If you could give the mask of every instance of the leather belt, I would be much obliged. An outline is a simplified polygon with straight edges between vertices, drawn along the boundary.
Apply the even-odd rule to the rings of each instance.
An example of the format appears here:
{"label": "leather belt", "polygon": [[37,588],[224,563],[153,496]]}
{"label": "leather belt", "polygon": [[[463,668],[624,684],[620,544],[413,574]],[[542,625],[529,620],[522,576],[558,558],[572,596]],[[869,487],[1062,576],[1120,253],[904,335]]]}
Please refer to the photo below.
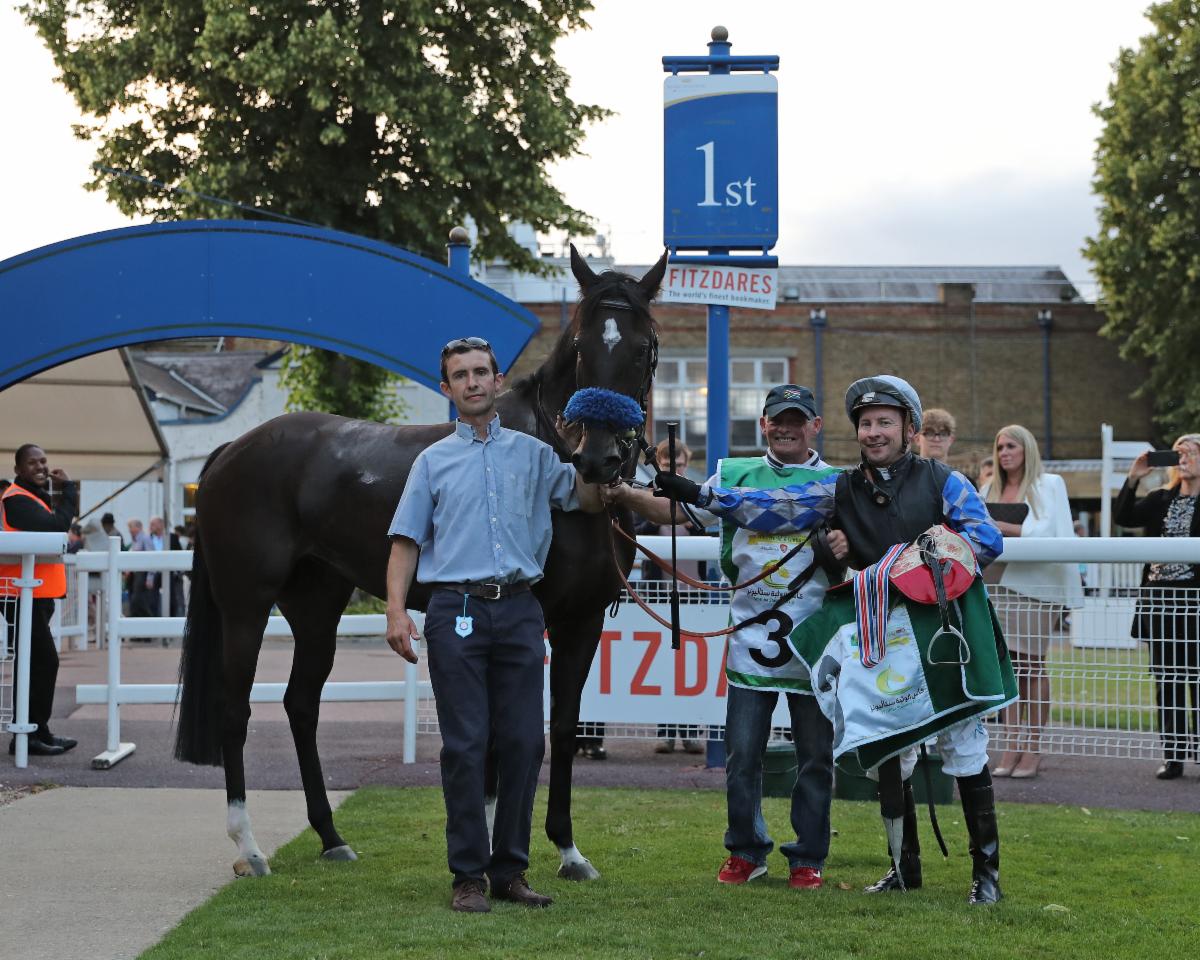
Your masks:
{"label": "leather belt", "polygon": [[510,583],[464,583],[434,582],[427,585],[433,590],[446,590],[486,600],[497,600],[525,592],[531,589],[530,581],[518,581]]}

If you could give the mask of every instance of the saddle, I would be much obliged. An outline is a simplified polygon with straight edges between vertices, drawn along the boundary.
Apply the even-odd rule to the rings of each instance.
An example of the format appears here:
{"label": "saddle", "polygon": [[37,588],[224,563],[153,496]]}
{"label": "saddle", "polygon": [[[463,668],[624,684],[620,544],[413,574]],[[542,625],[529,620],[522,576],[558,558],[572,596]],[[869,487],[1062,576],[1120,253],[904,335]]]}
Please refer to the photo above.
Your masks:
{"label": "saddle", "polygon": [[[968,542],[959,534],[941,524],[929,528],[908,545],[896,544],[879,561],[853,578],[861,663],[870,669],[881,663],[886,654],[886,626],[890,608],[889,593],[892,586],[909,600],[924,605],[938,605],[943,623],[929,642],[928,657],[930,664],[964,664],[970,661],[969,647],[960,630],[949,622],[949,603],[967,592],[975,578],[975,555]],[[933,655],[934,643],[946,633],[958,639],[959,657],[952,660],[938,660]]]}

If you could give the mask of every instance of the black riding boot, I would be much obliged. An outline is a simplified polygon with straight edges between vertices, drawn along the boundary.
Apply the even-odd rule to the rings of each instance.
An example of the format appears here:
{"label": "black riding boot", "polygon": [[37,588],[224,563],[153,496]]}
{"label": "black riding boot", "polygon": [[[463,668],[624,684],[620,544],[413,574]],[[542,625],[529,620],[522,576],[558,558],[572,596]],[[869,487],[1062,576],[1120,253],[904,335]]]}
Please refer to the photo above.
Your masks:
{"label": "black riding boot", "polygon": [[[916,808],[910,779],[904,782],[904,801],[903,834],[900,861],[901,873],[905,889],[916,889],[922,886],[922,877]],[[876,893],[901,890],[894,863],[886,875],[875,883],[865,888],[865,892]]]}
{"label": "black riding boot", "polygon": [[985,766],[981,773],[973,776],[957,778],[964,816],[969,836],[972,861],[972,882],[968,899],[971,904],[987,904],[999,901],[1002,895],[999,884],[999,840],[990,770]]}

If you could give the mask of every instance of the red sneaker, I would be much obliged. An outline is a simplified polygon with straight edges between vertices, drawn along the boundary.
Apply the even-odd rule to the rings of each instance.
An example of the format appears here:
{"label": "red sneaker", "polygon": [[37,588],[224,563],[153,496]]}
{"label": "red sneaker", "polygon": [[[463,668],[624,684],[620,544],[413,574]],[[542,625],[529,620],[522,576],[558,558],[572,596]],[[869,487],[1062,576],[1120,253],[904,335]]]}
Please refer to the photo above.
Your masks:
{"label": "red sneaker", "polygon": [[797,889],[817,889],[823,886],[822,869],[802,866],[790,869],[789,887]]}
{"label": "red sneaker", "polygon": [[725,884],[740,885],[766,875],[768,868],[764,865],[757,865],[743,858],[736,856],[730,856],[723,864],[718,873],[718,882]]}

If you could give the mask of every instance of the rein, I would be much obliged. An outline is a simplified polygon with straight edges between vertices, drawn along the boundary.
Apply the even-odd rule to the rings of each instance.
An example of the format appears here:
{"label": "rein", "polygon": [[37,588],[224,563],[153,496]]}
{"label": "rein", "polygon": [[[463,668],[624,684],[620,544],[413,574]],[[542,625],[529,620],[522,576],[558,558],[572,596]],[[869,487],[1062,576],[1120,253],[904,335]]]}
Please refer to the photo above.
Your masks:
{"label": "rein", "polygon": [[657,564],[675,579],[693,588],[713,592],[735,591],[747,588],[774,574],[805,548],[815,532],[815,528],[798,544],[780,559],[768,565],[756,576],[745,581],[727,586],[711,584],[696,580],[674,568],[671,564],[640,543],[617,524],[614,519],[612,526],[618,534],[634,545],[636,550]]}

